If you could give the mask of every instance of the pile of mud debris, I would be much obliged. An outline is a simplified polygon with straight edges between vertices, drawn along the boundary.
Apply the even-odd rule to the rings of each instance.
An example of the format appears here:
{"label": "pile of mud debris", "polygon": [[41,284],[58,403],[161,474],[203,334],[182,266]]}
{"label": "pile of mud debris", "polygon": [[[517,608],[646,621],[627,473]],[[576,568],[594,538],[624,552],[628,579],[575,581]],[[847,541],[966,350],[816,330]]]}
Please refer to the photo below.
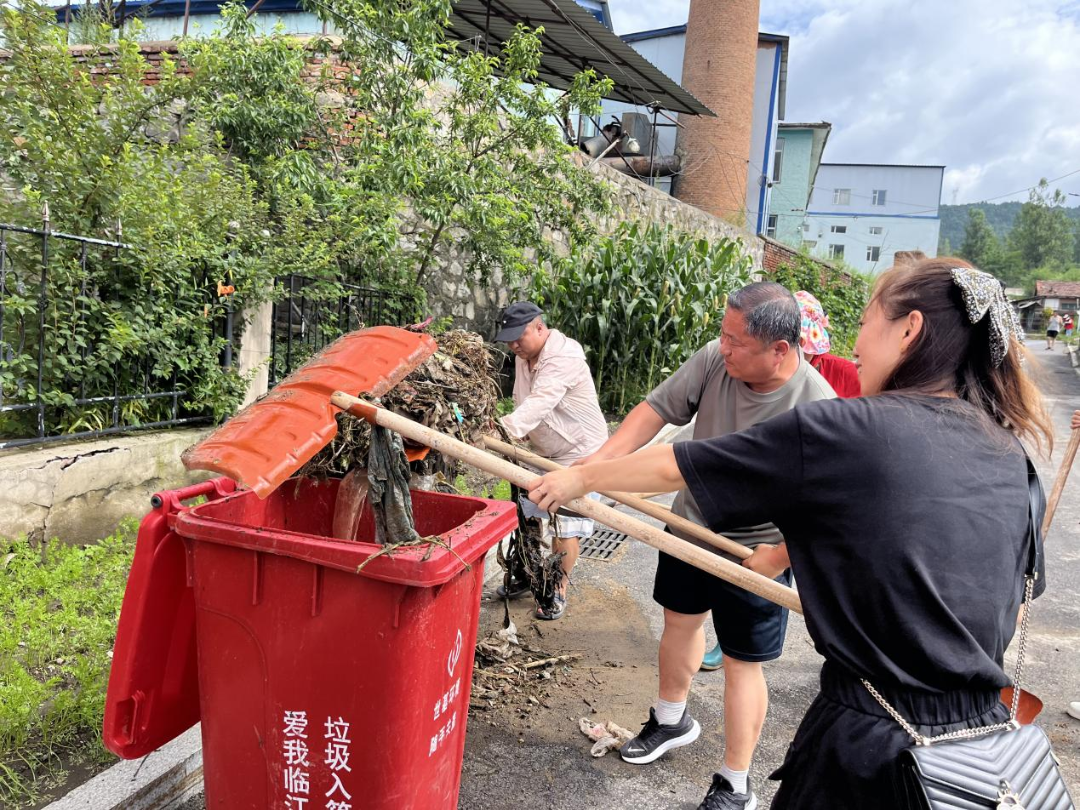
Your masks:
{"label": "pile of mud debris", "polygon": [[488,710],[498,708],[509,708],[519,714],[523,720],[537,705],[552,709],[551,696],[570,676],[572,662],[581,657],[577,654],[553,655],[541,649],[520,641],[515,624],[511,620],[507,626],[477,643],[472,695],[470,701],[470,710]]}
{"label": "pile of mud debris", "polygon": [[[479,444],[481,435],[498,433],[497,407],[500,396],[498,381],[498,360],[479,334],[463,330],[451,330],[435,337],[439,348],[431,357],[383,396],[380,403],[384,408],[472,444]],[[339,476],[366,464],[370,439],[370,426],[363,420],[342,413],[338,418],[338,434],[332,442],[308,462],[298,474],[305,476],[318,477]],[[415,463],[414,471],[420,474],[440,473],[447,478],[459,470],[451,461],[440,456]]]}

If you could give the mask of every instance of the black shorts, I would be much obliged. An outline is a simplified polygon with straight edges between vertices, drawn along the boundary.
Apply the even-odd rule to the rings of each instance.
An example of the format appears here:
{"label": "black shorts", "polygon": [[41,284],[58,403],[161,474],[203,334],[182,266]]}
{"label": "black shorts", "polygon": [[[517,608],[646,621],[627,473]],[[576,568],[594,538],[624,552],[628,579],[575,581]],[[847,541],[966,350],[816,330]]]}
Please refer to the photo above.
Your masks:
{"label": "black shorts", "polygon": [[[690,615],[712,611],[718,640],[724,656],[748,662],[761,662],[776,659],[781,655],[786,633],[788,610],[667,554],[660,552],[652,598],[662,606],[675,612]],[[775,580],[787,586],[792,583],[790,569]]]}
{"label": "black shorts", "polygon": [[1048,338],[1055,338],[1058,336],[1059,332],[1056,330],[1047,330],[1046,334]]}

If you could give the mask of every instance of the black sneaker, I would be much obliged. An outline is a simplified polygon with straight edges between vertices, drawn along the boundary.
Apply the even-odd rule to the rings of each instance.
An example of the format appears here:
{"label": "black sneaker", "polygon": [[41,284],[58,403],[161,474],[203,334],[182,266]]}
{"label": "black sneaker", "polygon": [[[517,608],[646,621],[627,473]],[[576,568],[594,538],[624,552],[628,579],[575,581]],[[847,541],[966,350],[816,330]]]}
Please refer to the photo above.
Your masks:
{"label": "black sneaker", "polygon": [[496,591],[498,598],[503,599],[515,599],[520,598],[531,593],[531,588],[528,582],[511,579],[509,589],[504,585],[499,585]]}
{"label": "black sneaker", "polygon": [[690,744],[698,738],[701,730],[698,722],[689,716],[685,710],[678,723],[671,725],[662,725],[657,721],[654,708],[650,708],[650,715],[641,732],[634,738],[623,745],[620,749],[620,755],[624,761],[634,764],[646,764],[655,760],[667,751]]}
{"label": "black sneaker", "polygon": [[698,806],[698,810],[755,810],[758,804],[756,795],[751,789],[746,793],[736,793],[730,782],[718,773],[714,773],[712,784],[702,803]]}

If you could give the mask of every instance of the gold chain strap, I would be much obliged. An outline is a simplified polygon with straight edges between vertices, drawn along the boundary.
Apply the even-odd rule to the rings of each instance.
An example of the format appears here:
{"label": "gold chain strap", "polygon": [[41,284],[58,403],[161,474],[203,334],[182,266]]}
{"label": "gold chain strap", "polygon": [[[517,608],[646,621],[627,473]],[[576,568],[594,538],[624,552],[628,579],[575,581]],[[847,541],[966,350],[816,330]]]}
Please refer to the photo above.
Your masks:
{"label": "gold chain strap", "polygon": [[1035,576],[1026,578],[1024,599],[1022,604],[1023,612],[1017,650],[1017,660],[1013,686],[1013,694],[1009,721],[977,728],[965,729],[931,737],[919,734],[879,692],[865,679],[860,679],[863,685],[875,699],[901,726],[913,739],[917,745],[924,746],[952,740],[977,738],[994,732],[1018,728],[1017,715],[1021,690],[1021,677],[1024,660],[1029,619]]}

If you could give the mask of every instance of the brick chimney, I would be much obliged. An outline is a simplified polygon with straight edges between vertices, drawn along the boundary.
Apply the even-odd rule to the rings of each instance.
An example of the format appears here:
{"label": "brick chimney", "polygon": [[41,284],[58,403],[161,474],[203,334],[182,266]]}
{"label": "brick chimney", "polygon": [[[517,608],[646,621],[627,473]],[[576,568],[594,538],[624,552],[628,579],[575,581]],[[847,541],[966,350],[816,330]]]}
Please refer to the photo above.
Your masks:
{"label": "brick chimney", "polygon": [[717,118],[683,115],[678,119],[683,126],[679,131],[678,146],[686,173],[678,179],[676,196],[719,217],[744,224],[750,151],[759,17],[759,0],[691,0],[685,45],[682,85],[717,114]]}

